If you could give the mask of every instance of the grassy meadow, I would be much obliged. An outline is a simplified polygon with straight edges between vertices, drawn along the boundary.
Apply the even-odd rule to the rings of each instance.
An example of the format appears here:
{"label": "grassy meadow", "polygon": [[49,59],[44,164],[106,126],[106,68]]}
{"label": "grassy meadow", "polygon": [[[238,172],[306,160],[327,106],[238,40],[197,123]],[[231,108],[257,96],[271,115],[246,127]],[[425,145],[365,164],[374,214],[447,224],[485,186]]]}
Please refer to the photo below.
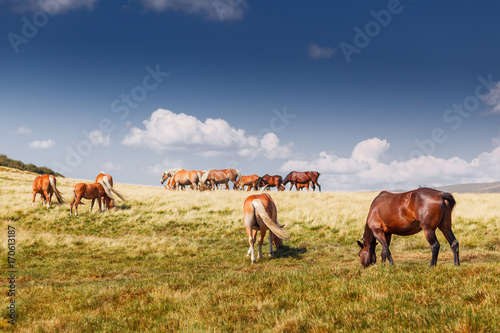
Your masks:
{"label": "grassy meadow", "polygon": [[[359,331],[486,332],[497,331],[500,312],[500,194],[456,194],[457,205],[453,215],[453,230],[460,244],[461,267],[453,267],[453,255],[444,237],[437,231],[441,247],[437,267],[429,269],[431,253],[423,233],[408,237],[394,236],[391,246],[395,266],[380,263],[380,244],[377,248],[378,263],[367,269],[361,268],[356,241],[362,237],[366,215],[376,193],[270,192],[278,208],[278,218],[292,236],[274,258],[267,257],[267,237],[263,247],[264,259],[252,265],[246,256],[248,242],[242,220],[242,205],[249,192],[221,191],[214,192],[166,191],[161,187],[126,185],[115,179],[115,188],[127,197],[127,203],[117,201],[118,208],[99,214],[96,208],[89,214],[90,203],[79,207],[79,217],[69,216],[70,189],[78,180],[58,178],[58,187],[68,202],[46,210],[38,196],[35,206],[31,207],[33,174],[0,167],[0,219],[1,287],[0,330],[24,332],[113,332],[117,331],[186,332],[306,332]],[[8,243],[8,226],[15,227],[16,309],[18,317],[14,326],[9,323]]]}

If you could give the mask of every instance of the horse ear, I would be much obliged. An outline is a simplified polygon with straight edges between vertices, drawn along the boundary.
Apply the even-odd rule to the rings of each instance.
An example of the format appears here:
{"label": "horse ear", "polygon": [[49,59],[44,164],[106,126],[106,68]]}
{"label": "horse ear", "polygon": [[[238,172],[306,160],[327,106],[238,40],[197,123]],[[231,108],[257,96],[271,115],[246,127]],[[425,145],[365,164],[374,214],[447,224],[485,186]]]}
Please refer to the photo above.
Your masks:
{"label": "horse ear", "polygon": [[364,248],[363,243],[361,243],[358,239],[357,244],[363,249]]}

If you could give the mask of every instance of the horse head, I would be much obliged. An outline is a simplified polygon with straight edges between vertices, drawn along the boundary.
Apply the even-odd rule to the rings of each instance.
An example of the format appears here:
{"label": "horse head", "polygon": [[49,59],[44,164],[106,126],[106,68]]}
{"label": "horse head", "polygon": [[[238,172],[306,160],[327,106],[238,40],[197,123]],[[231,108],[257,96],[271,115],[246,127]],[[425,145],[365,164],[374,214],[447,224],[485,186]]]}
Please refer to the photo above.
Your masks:
{"label": "horse head", "polygon": [[278,191],[285,191],[285,184],[284,186],[282,182],[278,187]]}
{"label": "horse head", "polygon": [[271,232],[272,243],[277,250],[283,247],[283,241],[273,233]]}
{"label": "horse head", "polygon": [[375,248],[377,243],[376,243],[375,239],[369,244],[362,239],[363,242],[357,241],[357,243],[361,248],[360,252],[358,254],[361,260],[361,263],[365,268],[376,263],[376,257]]}
{"label": "horse head", "polygon": [[167,180],[168,176],[167,177],[166,172],[165,172],[162,174],[161,183],[162,184]]}

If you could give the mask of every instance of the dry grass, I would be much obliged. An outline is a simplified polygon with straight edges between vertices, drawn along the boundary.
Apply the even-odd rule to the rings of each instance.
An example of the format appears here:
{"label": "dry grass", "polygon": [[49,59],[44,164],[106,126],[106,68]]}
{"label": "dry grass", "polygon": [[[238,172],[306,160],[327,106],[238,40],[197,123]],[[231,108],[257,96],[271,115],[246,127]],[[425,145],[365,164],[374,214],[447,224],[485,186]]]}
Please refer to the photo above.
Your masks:
{"label": "dry grass", "polygon": [[[88,214],[89,205],[81,206],[80,217],[69,217],[69,204],[57,205],[48,210],[38,202],[31,208],[31,184],[34,174],[1,169],[0,174],[0,238],[2,258],[6,257],[7,225],[16,226],[18,273],[16,303],[19,316],[15,328],[19,332],[98,331],[176,331],[213,332],[227,331],[312,332],[339,331],[419,331],[484,332],[496,330],[500,309],[499,273],[500,248],[499,195],[456,195],[457,207],[453,216],[455,234],[460,243],[462,267],[453,267],[453,256],[442,235],[437,235],[442,245],[437,267],[429,270],[430,250],[422,233],[409,237],[394,237],[391,247],[396,266],[378,264],[368,269],[361,268],[355,241],[361,237],[368,208],[376,193],[271,193],[277,206],[280,223],[285,223],[292,237],[274,259],[265,257],[253,266],[245,256],[248,245],[241,219],[243,201],[249,193],[235,192],[170,192],[157,187],[116,184],[117,190],[125,194],[129,200],[119,204],[117,209],[100,214],[95,210]],[[58,178],[58,187],[69,201],[70,187],[80,180]],[[7,321],[6,306],[1,306],[0,328],[14,329]],[[7,283],[2,279],[2,304],[8,304]],[[6,260],[2,259],[2,271],[6,271]]]}

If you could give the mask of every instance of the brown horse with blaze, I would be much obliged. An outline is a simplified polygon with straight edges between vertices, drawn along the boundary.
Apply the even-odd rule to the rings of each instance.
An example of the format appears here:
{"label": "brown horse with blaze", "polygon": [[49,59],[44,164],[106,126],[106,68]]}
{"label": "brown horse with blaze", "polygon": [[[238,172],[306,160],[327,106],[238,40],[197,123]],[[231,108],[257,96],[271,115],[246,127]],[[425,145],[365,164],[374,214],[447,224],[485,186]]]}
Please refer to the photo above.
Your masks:
{"label": "brown horse with blaze", "polygon": [[271,197],[267,194],[250,195],[244,202],[243,222],[246,228],[249,244],[250,246],[246,256],[251,256],[251,262],[254,263],[256,262],[254,251],[254,245],[256,241],[257,232],[260,231],[258,255],[258,259],[262,259],[262,245],[267,230],[270,230],[269,239],[269,256],[273,256],[273,243],[277,250],[282,244],[282,239],[288,239],[289,235],[283,230],[284,225],[279,225],[277,218],[277,209]]}
{"label": "brown horse with blaze", "polygon": [[388,259],[392,266],[394,263],[389,248],[392,234],[403,236],[413,235],[423,230],[426,238],[431,247],[432,255],[430,267],[436,266],[440,245],[434,231],[439,228],[450,245],[454,255],[454,262],[456,266],[460,265],[459,258],[459,244],[452,231],[452,224],[451,215],[456,202],[451,193],[443,192],[429,188],[420,188],[409,192],[396,194],[385,191],[381,192],[373,201],[366,221],[363,243],[357,242],[361,249],[359,253],[362,265],[366,267],[376,262],[375,248],[377,239],[382,246],[382,262]]}
{"label": "brown horse with blaze", "polygon": [[56,178],[52,175],[45,174],[36,177],[33,182],[32,187],[33,193],[32,206],[34,205],[36,194],[40,194],[43,204],[47,203],[47,208],[49,208],[51,203],[52,195],[55,194],[57,199],[59,203],[65,203],[61,193],[57,190],[56,183],[57,183]]}

